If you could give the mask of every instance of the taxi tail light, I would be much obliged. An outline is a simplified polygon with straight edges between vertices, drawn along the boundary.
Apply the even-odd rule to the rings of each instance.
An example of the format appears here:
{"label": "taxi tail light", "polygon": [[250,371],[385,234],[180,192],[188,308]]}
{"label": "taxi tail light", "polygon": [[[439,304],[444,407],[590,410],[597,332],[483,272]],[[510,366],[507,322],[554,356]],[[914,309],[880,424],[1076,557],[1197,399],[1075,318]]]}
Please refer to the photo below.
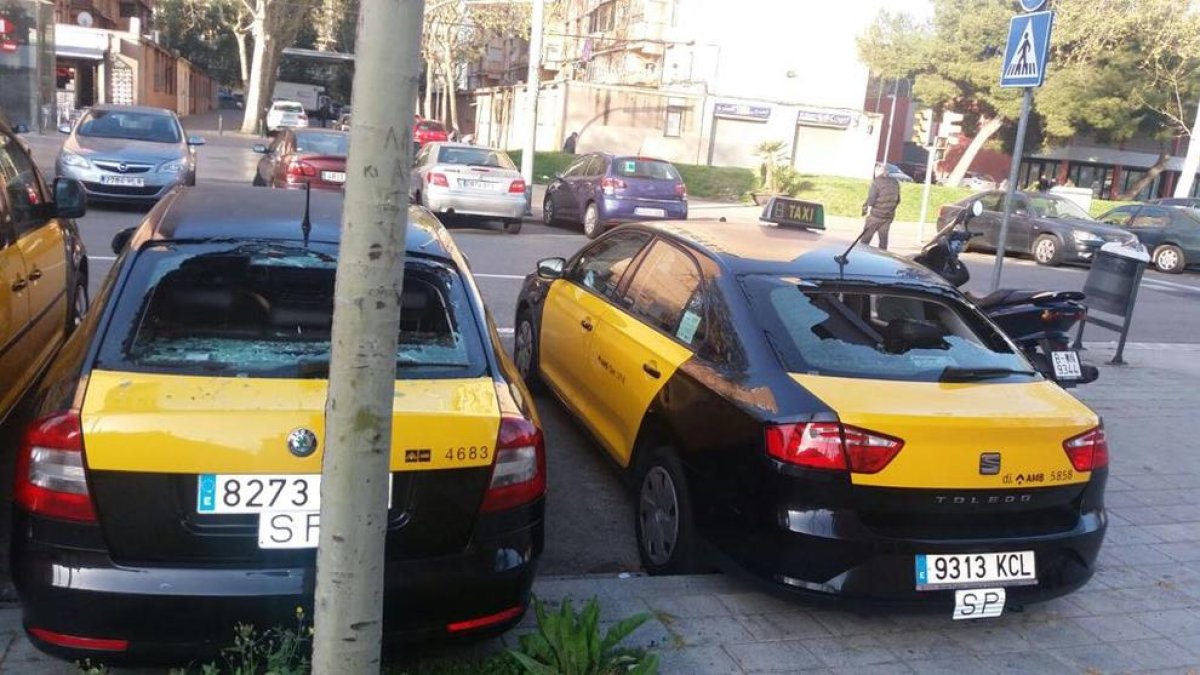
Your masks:
{"label": "taxi tail light", "polygon": [[527,419],[514,417],[502,417],[500,426],[490,482],[481,507],[481,512],[488,513],[506,510],[530,503],[542,497],[546,490],[546,467],[544,441],[541,431]]}
{"label": "taxi tail light", "polygon": [[426,179],[429,184],[434,186],[449,187],[448,179],[444,174],[435,172],[428,173]]}
{"label": "taxi tail light", "polygon": [[31,627],[27,630],[32,636],[41,641],[52,645],[69,648],[93,651],[116,652],[125,652],[128,648],[130,641],[119,639],[95,638],[65,634],[36,627]]}
{"label": "taxi tail light", "polygon": [[456,633],[478,630],[508,621],[521,615],[524,609],[523,605],[518,605],[493,614],[447,624],[446,628],[447,632]]}
{"label": "taxi tail light", "polygon": [[765,437],[766,447],[769,455],[783,462],[809,468],[869,474],[877,473],[888,465],[905,444],[902,440],[835,422],[806,423],[767,426]]}
{"label": "taxi tail light", "polygon": [[87,483],[83,458],[82,433],[79,415],[77,411],[60,411],[35,420],[25,430],[17,460],[14,481],[14,501],[31,513],[52,518],[83,522],[96,522],[96,516]]}
{"label": "taxi tail light", "polygon": [[1109,455],[1106,434],[1102,425],[1082,434],[1068,439],[1062,445],[1076,471],[1090,471],[1108,466],[1109,460]]}
{"label": "taxi tail light", "polygon": [[508,192],[511,194],[524,194],[526,190],[526,184],[523,178],[518,178],[511,182]]}
{"label": "taxi tail light", "polygon": [[600,185],[606,195],[614,195],[616,192],[625,190],[627,186],[625,182],[619,178],[605,177],[601,180]]}

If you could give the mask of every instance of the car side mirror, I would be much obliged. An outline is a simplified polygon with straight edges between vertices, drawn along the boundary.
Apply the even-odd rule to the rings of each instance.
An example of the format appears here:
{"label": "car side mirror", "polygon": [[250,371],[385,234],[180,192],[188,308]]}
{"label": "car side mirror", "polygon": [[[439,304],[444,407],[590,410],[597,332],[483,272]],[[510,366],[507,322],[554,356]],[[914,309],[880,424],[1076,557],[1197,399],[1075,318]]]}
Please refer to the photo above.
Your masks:
{"label": "car side mirror", "polygon": [[539,260],[537,264],[537,271],[538,277],[544,280],[552,280],[562,278],[566,260],[560,257],[552,257]]}
{"label": "car side mirror", "polygon": [[63,124],[58,126],[59,133],[66,134],[71,134],[71,124]]}
{"label": "car side mirror", "polygon": [[86,212],[87,202],[86,192],[81,182],[72,178],[59,177],[54,180],[53,186],[55,203],[55,216],[63,218],[79,218],[84,216]]}
{"label": "car side mirror", "polygon": [[121,230],[114,235],[111,242],[111,248],[114,255],[120,255],[124,249],[128,246],[130,240],[136,229],[131,227]]}
{"label": "car side mirror", "polygon": [[187,144],[190,146],[202,146],[206,144],[206,142],[204,138],[200,136],[189,136],[187,139]]}
{"label": "car side mirror", "polygon": [[268,150],[266,144],[254,144],[251,149],[254,153],[261,154],[267,154]]}

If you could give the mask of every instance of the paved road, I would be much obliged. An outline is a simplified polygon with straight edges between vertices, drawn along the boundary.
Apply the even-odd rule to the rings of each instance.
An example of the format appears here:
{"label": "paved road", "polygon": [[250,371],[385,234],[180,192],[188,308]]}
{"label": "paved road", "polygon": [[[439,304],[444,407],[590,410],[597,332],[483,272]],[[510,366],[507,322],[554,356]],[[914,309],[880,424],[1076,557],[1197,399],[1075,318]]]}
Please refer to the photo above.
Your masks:
{"label": "paved road", "polygon": [[[632,510],[614,470],[554,400],[543,399],[539,407],[545,423],[553,470],[550,480],[552,507],[549,511],[548,548],[543,570],[554,575],[637,569],[638,563],[632,536]],[[485,300],[506,341],[510,340],[516,296],[524,275],[534,268],[536,261],[547,256],[569,256],[587,241],[578,229],[527,223],[521,234],[513,236],[496,229],[465,227],[453,229],[453,236],[469,258]],[[1145,343],[1200,342],[1200,275],[1169,276],[1148,272],[1143,287],[1130,340]],[[208,130],[208,145],[200,150],[199,181],[249,183],[257,157],[248,150],[254,139],[231,135],[220,137]],[[79,223],[93,262],[92,293],[112,264],[111,237],[123,228],[135,226],[145,215],[145,209],[95,207]],[[1070,290],[1081,289],[1087,272],[1082,268],[1043,268],[1028,260],[1010,258],[1005,263],[1004,286]],[[966,257],[973,276],[969,288],[977,292],[987,291],[993,258],[972,253]],[[32,143],[42,167],[52,167],[57,137]],[[1088,333],[1089,340],[1110,341],[1116,336],[1096,327]],[[725,211],[694,208],[692,214],[701,218]],[[535,195],[535,204],[540,204],[540,192]]]}

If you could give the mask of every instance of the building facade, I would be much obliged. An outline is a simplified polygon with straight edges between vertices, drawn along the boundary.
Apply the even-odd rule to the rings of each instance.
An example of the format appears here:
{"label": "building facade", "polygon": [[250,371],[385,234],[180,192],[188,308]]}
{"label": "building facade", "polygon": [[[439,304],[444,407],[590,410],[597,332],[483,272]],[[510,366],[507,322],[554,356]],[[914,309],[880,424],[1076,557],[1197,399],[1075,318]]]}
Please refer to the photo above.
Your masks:
{"label": "building facade", "polygon": [[55,22],[61,24],[78,25],[84,27],[137,32],[137,27],[149,30],[154,8],[154,0],[55,0]]}
{"label": "building facade", "polygon": [[0,116],[15,126],[43,130],[53,122],[54,62],[55,25],[53,19],[53,5],[43,0],[0,0]]}
{"label": "building facade", "polygon": [[[546,79],[538,99],[538,147],[556,150],[569,133],[579,132],[577,149],[654,153],[677,162],[758,167],[761,161],[754,148],[762,142],[783,141],[790,163],[801,173],[870,177],[880,134],[879,116],[863,109],[869,71],[858,60],[856,39],[876,15],[873,3],[856,3],[835,13],[813,3],[781,3],[777,0],[742,0],[735,9],[720,0],[567,0],[560,15],[547,21],[541,71]],[[475,91],[477,136],[512,147],[521,144],[519,118],[525,114],[520,87],[496,86]]]}

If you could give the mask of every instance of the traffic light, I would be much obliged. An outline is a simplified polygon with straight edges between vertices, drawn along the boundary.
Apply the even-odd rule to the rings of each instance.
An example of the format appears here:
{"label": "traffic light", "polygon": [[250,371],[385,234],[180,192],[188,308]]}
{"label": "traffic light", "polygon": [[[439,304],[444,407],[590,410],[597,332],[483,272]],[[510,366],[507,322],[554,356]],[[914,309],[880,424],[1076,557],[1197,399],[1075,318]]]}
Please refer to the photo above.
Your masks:
{"label": "traffic light", "polygon": [[961,125],[964,115],[949,111],[943,111],[941,123],[939,126],[938,136],[944,138],[948,138],[962,133]]}
{"label": "traffic light", "polygon": [[930,139],[930,135],[934,114],[932,109],[924,109],[914,113],[913,132],[911,139],[913,143],[923,147],[929,145]]}

